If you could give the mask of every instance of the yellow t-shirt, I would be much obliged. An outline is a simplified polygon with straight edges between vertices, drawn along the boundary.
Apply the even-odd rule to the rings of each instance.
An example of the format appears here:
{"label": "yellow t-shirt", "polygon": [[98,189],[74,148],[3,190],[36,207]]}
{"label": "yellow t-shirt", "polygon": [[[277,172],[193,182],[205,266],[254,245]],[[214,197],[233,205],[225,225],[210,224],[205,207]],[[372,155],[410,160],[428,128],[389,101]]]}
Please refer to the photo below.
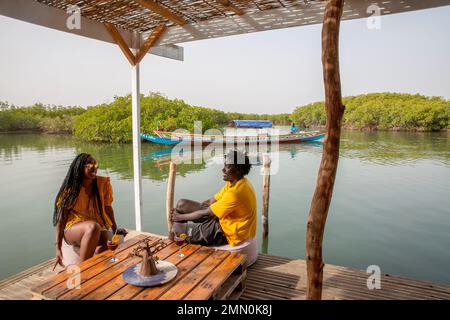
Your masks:
{"label": "yellow t-shirt", "polygon": [[256,197],[254,189],[251,183],[245,178],[241,178],[233,187],[229,181],[214,197],[217,201],[210,206],[211,210],[219,219],[220,224],[229,244],[234,246],[245,240],[250,239],[256,236],[257,218],[256,214],[257,208]]}
{"label": "yellow t-shirt", "polygon": [[85,221],[94,221],[98,223],[102,230],[108,229],[112,226],[112,222],[105,211],[105,206],[111,206],[113,199],[113,192],[109,177],[97,176],[97,183],[102,204],[102,213],[103,218],[100,216],[96,197],[89,198],[83,186],[81,187],[80,192],[76,200],[73,208],[70,212],[66,224],[65,229],[71,228],[74,224]]}

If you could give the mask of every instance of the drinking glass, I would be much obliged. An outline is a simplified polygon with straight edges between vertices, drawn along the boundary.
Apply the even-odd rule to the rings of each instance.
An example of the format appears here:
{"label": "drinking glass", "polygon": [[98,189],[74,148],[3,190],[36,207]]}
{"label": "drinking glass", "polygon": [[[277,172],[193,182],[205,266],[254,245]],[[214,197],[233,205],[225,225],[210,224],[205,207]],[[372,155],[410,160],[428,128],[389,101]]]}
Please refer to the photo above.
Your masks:
{"label": "drinking glass", "polygon": [[110,262],[115,263],[119,261],[120,260],[116,257],[115,256],[115,251],[117,248],[119,244],[110,240],[108,240],[107,245],[108,249],[112,251],[112,259],[111,257]]}
{"label": "drinking glass", "polygon": [[176,243],[179,248],[177,256],[179,257],[183,257],[185,256],[181,251],[181,246],[184,244],[186,237],[184,237],[180,235],[175,235],[174,238],[175,243]]}

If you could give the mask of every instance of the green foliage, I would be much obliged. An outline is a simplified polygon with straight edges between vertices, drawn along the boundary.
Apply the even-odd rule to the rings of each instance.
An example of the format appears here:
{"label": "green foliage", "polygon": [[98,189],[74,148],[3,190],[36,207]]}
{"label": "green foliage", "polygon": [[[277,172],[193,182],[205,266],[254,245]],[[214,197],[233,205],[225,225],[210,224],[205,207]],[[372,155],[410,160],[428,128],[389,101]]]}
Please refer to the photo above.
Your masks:
{"label": "green foliage", "polygon": [[[213,128],[218,128],[220,124],[224,122],[225,116],[225,112],[200,107],[190,106],[183,101],[178,99],[171,100],[157,93],[152,93],[147,96],[141,95],[140,103],[141,105],[141,132],[146,133],[150,133],[157,129],[170,131],[181,128],[186,129],[192,132],[194,129],[194,121],[202,121],[202,127],[203,131]],[[100,105],[89,108],[87,112],[77,117],[74,126],[74,136],[91,141],[128,142],[132,140],[131,129],[132,128],[131,95],[123,97],[116,97],[113,103]]]}
{"label": "green foliage", "polygon": [[40,128],[42,132],[55,134],[58,133],[71,134],[74,122],[74,117],[69,115],[64,115],[60,117],[47,118],[43,118],[40,123]]}
{"label": "green foliage", "polygon": [[289,125],[291,121],[291,115],[289,114],[245,114],[234,112],[230,112],[226,114],[227,118],[227,122],[234,120],[270,120],[272,121],[274,125]]}
{"label": "green foliage", "polygon": [[[29,107],[17,107],[6,102],[0,102],[0,131],[32,130],[50,133],[71,133],[82,140],[120,143],[132,141],[131,95],[116,97],[112,103],[94,106],[87,109],[75,107],[45,106],[39,103]],[[376,93],[343,98],[343,102],[346,107],[343,122],[344,128],[394,130],[418,130],[431,131],[449,128],[450,114],[450,101],[437,97],[391,93]],[[317,102],[301,107],[296,108],[292,114],[245,114],[234,112],[225,112],[208,108],[190,105],[179,99],[170,99],[158,93],[151,93],[147,95],[141,95],[141,133],[151,133],[156,129],[168,131],[183,129],[194,132],[194,121],[201,121],[203,132],[212,128],[221,129],[234,119],[251,120],[271,120],[276,125],[288,125],[292,120],[300,127],[317,127],[326,125],[326,116],[323,102]]]}
{"label": "green foliage", "polygon": [[[266,115],[231,113],[226,113],[222,111],[198,106],[192,106],[179,99],[169,99],[158,93],[151,93],[147,96],[141,95],[140,101],[141,111],[141,132],[146,133],[151,133],[157,129],[165,131],[173,131],[177,129],[185,129],[190,132],[194,132],[195,121],[201,121],[201,126],[202,132],[211,129],[219,129],[226,125],[230,120],[237,119],[273,119],[275,124],[284,124],[289,122],[289,114],[275,115]],[[79,138],[91,141],[120,142],[128,142],[132,140],[131,131],[132,126],[131,117],[131,95],[123,97],[116,97],[112,103],[105,105],[100,105],[89,108],[87,112],[77,117],[74,126],[74,135]]]}
{"label": "green foliage", "polygon": [[[416,94],[416,95],[392,93],[376,93],[372,94],[362,95],[343,98],[343,102],[346,107],[344,115],[343,124],[344,128],[363,129],[402,130],[413,130],[434,131],[449,128],[450,114],[450,101],[439,97],[427,97]],[[326,123],[326,118],[324,102],[318,102],[302,107],[295,108],[291,118],[299,125],[303,127],[311,127],[324,126]]]}
{"label": "green foliage", "polygon": [[18,131],[23,130],[42,131],[52,133],[71,133],[73,124],[74,117],[85,112],[85,109],[77,107],[45,106],[39,103],[29,107],[17,107],[6,102],[0,102],[0,131]]}

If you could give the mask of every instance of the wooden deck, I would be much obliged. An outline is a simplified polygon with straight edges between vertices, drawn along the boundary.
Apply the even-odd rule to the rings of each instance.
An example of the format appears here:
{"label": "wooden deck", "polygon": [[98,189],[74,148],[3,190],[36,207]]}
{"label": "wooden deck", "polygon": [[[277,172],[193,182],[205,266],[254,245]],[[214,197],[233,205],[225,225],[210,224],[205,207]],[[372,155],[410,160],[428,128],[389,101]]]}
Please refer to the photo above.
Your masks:
{"label": "wooden deck", "polygon": [[[332,300],[433,300],[437,299],[450,300],[450,285],[440,284],[385,274],[381,275],[381,290],[368,290],[367,285],[367,279],[369,275],[363,270],[331,265],[326,265],[324,269],[324,282],[323,299]],[[246,288],[239,299],[246,300],[252,299],[259,300],[290,300],[305,299],[306,285],[306,262],[302,260],[286,258],[263,254],[259,254],[257,262],[248,269]]]}
{"label": "wooden deck", "polygon": [[[418,299],[422,300],[435,299],[441,299],[450,300],[450,285],[444,284],[438,284],[430,282],[383,274],[381,278],[381,290],[369,290],[366,285],[368,274],[363,270],[331,265],[326,265],[324,271],[324,284],[323,299],[340,300],[386,299],[391,300],[399,299],[403,300]],[[300,300],[305,298],[306,282],[306,265],[304,260],[293,259],[264,254],[260,254],[256,263],[248,268],[246,285],[240,299],[245,300],[253,299],[258,300]],[[51,259],[6,279],[0,281],[0,299],[12,300],[17,299],[32,299],[30,288],[41,284],[51,276],[61,270],[51,271],[55,260]],[[137,234],[130,234],[131,237]]]}
{"label": "wooden deck", "polygon": [[[225,300],[240,294],[245,283],[247,270],[244,264],[245,258],[244,254],[215,249],[195,244],[186,244],[179,248],[173,240],[143,235],[139,235],[120,244],[116,251],[117,262],[111,262],[111,251],[106,251],[84,261],[78,265],[78,278],[80,286],[75,288],[66,284],[73,284],[72,273],[62,272],[41,284],[30,289],[36,299],[51,300],[190,300]],[[160,249],[154,254],[168,265],[165,266],[171,269],[172,277],[167,272],[165,275],[159,274],[156,281],[168,280],[155,286],[143,287],[129,284],[124,280],[123,275],[133,273],[136,264],[141,262],[142,258],[130,254],[143,247],[143,241],[149,246],[155,245]],[[142,281],[142,278],[132,277],[132,279]]]}

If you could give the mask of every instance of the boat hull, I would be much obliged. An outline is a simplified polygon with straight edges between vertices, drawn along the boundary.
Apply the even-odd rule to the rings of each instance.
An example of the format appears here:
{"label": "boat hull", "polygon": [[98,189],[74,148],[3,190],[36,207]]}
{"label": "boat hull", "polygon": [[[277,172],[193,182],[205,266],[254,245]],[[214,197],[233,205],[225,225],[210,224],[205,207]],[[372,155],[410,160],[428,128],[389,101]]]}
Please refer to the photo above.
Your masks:
{"label": "boat hull", "polygon": [[146,141],[164,145],[174,145],[181,144],[185,145],[200,144],[204,145],[215,144],[261,144],[284,143],[296,143],[321,140],[326,136],[322,132],[317,134],[301,135],[288,135],[279,137],[279,139],[272,139],[269,137],[260,137],[256,138],[246,137],[229,137],[225,136],[222,138],[212,138],[209,136],[196,136],[196,137],[187,135],[183,137],[170,137],[172,138],[157,135],[141,134],[141,138]]}

